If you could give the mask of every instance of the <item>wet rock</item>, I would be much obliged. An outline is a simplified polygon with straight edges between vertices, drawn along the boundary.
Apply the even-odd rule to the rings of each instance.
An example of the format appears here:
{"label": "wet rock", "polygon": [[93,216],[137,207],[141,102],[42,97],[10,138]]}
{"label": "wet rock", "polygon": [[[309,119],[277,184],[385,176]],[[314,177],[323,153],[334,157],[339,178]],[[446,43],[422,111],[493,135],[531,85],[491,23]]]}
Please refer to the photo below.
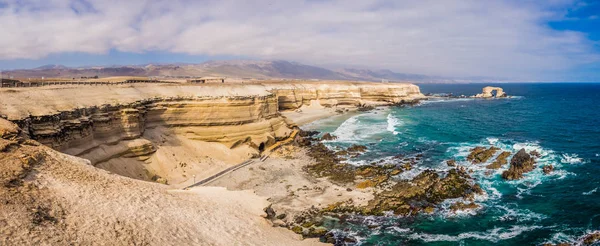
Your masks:
{"label": "wet rock", "polygon": [[503,152],[499,155],[498,156],[492,164],[486,166],[486,168],[491,169],[498,169],[502,167],[503,165],[507,164],[507,159],[511,154],[511,152],[506,151],[504,152]]}
{"label": "wet rock", "polygon": [[452,167],[456,166],[456,160],[452,159],[451,160],[447,160],[446,163],[448,166]]}
{"label": "wet rock", "polygon": [[546,175],[551,173],[551,171],[552,173],[554,169],[553,165],[546,165],[544,166],[543,167],[543,171],[545,175],[546,173]]}
{"label": "wet rock", "polygon": [[472,202],[470,203],[456,202],[450,206],[450,209],[454,212],[461,210],[476,209],[480,206]]}
{"label": "wet rock", "polygon": [[537,150],[533,150],[529,153],[532,157],[539,158],[541,157],[541,155]]}
{"label": "wet rock", "polygon": [[299,130],[301,131],[297,134],[301,137],[312,137],[319,134],[321,132],[315,131],[309,131]]}
{"label": "wet rock", "polygon": [[477,147],[471,150],[471,153],[467,156],[467,160],[468,160],[475,164],[483,163],[485,162],[494,155],[499,148],[493,146],[487,149],[484,147]]}
{"label": "wet rock", "polygon": [[374,199],[370,201],[365,207],[359,208],[348,208],[343,206],[343,204],[338,204],[330,208],[334,211],[351,211],[366,215],[381,215],[386,211],[391,211],[398,215],[403,215],[416,214],[422,211],[449,198],[460,198],[471,199],[477,193],[481,193],[481,188],[469,182],[470,177],[465,173],[452,168],[445,177],[441,178],[434,170],[426,170],[410,181],[401,181],[397,183],[389,189],[376,194]]}
{"label": "wet rock", "polygon": [[522,149],[515,154],[511,160],[509,170],[503,172],[502,177],[507,180],[512,180],[521,179],[523,176],[523,174],[531,171],[535,168],[534,163],[535,165],[535,160],[524,150],[526,149]]}
{"label": "wet rock", "polygon": [[329,133],[325,133],[321,138],[322,141],[328,141],[337,139],[337,136],[335,136]]}
{"label": "wet rock", "polygon": [[583,245],[594,245],[595,243],[600,242],[600,232],[598,231],[591,233],[585,236],[584,237],[582,241],[583,241]]}
{"label": "wet rock", "polygon": [[356,238],[352,237],[345,237],[343,240],[343,242],[348,243],[356,243],[358,242]]}
{"label": "wet rock", "polygon": [[353,153],[357,152],[364,153],[367,149],[367,147],[363,145],[357,145],[355,144],[351,146],[346,150],[349,152],[355,152]]}
{"label": "wet rock", "polygon": [[331,244],[335,244],[336,242],[336,240],[335,235],[331,232],[327,233],[325,234],[327,235],[324,235],[323,239],[325,243]]}

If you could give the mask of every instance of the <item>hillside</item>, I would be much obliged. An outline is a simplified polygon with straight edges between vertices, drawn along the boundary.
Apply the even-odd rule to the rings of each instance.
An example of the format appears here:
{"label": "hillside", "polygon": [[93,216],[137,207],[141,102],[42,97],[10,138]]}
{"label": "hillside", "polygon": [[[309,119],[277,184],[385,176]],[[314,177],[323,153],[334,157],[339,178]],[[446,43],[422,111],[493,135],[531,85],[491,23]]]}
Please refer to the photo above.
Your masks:
{"label": "hillside", "polygon": [[379,81],[383,79],[393,81],[427,81],[436,78],[423,75],[396,73],[389,70],[347,69],[334,70],[293,62],[279,60],[273,61],[230,60],[228,61],[210,61],[198,64],[156,64],[125,66],[102,66],[73,68],[60,65],[47,65],[32,69],[24,69],[4,71],[4,76],[10,76],[18,78],[62,77],[69,78],[90,77],[97,76],[101,77],[118,76],[148,76],[171,77],[182,77],[219,76],[241,78],[270,79],[302,79]]}

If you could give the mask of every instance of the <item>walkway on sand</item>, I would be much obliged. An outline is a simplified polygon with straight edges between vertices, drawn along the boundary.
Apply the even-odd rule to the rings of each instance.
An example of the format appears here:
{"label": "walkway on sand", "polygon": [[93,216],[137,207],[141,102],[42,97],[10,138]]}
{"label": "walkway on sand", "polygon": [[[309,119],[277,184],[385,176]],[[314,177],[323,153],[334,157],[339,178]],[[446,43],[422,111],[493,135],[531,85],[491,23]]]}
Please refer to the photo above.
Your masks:
{"label": "walkway on sand", "polygon": [[[227,174],[239,169],[251,164],[255,163],[257,159],[250,159],[241,163],[228,168],[213,175],[196,183],[186,187],[183,189],[188,189],[193,187],[205,185],[210,183],[214,181]],[[261,162],[263,162],[268,158],[272,151],[284,145],[289,143],[294,140],[300,130],[296,129],[295,128],[288,138],[282,141],[278,142],[271,146],[266,149],[258,160]]]}

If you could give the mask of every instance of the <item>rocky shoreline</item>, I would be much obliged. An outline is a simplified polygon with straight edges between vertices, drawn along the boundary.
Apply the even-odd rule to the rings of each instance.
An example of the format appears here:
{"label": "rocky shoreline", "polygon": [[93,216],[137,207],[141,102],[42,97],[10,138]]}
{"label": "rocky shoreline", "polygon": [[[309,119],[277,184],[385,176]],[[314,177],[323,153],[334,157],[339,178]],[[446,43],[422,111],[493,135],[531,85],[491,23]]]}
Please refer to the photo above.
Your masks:
{"label": "rocky shoreline", "polygon": [[332,135],[327,133],[318,138],[319,132],[309,131],[301,131],[295,142],[296,146],[306,149],[307,154],[314,162],[304,166],[305,175],[319,179],[324,179],[345,189],[346,193],[359,191],[373,194],[373,198],[365,202],[360,203],[351,197],[333,203],[316,205],[290,216],[286,211],[276,211],[271,207],[265,209],[268,219],[272,220],[274,225],[285,227],[307,238],[319,237],[322,242],[333,243],[356,242],[356,238],[344,237],[333,233],[325,226],[325,222],[330,219],[345,220],[350,216],[382,216],[390,212],[395,216],[406,217],[417,216],[422,213],[432,213],[439,204],[448,199],[460,198],[465,201],[452,204],[452,210],[475,209],[474,197],[484,192],[473,180],[465,170],[460,168],[455,168],[441,174],[431,170],[426,170],[410,180],[403,180],[396,178],[399,174],[411,170],[421,156],[412,157],[396,156],[390,162],[382,163],[372,163],[361,166],[355,166],[344,163],[345,159],[356,157],[365,151],[368,147],[360,145],[353,145],[343,150],[335,151],[326,147],[322,142],[336,138]]}

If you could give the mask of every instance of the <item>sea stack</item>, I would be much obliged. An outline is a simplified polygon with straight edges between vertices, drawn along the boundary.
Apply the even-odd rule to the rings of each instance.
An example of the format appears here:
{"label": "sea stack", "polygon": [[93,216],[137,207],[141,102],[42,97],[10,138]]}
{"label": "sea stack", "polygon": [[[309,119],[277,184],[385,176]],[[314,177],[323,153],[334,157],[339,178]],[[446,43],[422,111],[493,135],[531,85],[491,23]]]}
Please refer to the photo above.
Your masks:
{"label": "sea stack", "polygon": [[[494,98],[492,97],[498,98],[503,97],[507,97],[506,93],[505,93],[501,87],[497,87],[487,86],[482,89],[482,93],[476,95],[473,97],[480,98]],[[492,94],[493,91],[496,91],[496,95]]]}

